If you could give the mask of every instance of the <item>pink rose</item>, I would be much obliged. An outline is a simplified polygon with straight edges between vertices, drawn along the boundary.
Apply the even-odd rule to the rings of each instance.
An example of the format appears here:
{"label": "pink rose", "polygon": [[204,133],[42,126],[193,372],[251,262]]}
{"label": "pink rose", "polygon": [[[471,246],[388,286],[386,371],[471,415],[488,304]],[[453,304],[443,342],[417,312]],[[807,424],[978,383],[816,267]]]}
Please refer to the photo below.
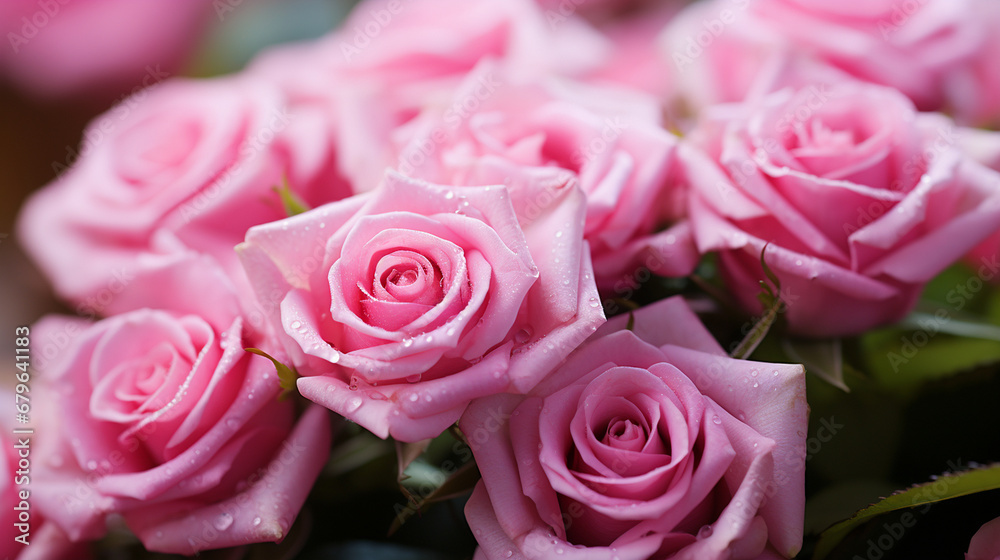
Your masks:
{"label": "pink rose", "polygon": [[699,250],[719,253],[719,263],[725,279],[740,302],[751,311],[760,311],[761,254],[767,244],[766,262],[780,280],[789,326],[798,334],[817,337],[850,335],[903,318],[912,308],[924,284],[995,230],[1000,217],[1000,175],[964,157],[958,146],[959,133],[950,120],[938,114],[917,114],[908,99],[892,89],[855,83],[832,86],[812,86],[795,91],[785,90],[769,96],[760,104],[720,107],[692,137],[709,155],[684,147],[681,154],[692,189],[690,216]]}
{"label": "pink rose", "polygon": [[[583,197],[570,178],[555,175],[550,183],[536,182],[517,192],[498,186],[454,188],[426,183],[389,172],[379,189],[281,221],[253,228],[237,250],[265,308],[275,310],[271,321],[300,375],[297,386],[302,395],[358,423],[380,436],[412,441],[434,437],[456,421],[470,399],[499,392],[528,390],[604,320],[586,247],[582,241]],[[515,211],[544,190],[553,202],[530,221],[519,225]]]}
{"label": "pink rose", "polygon": [[473,402],[459,424],[470,445],[483,476],[466,507],[466,516],[480,545],[476,558],[571,558],[636,560],[649,558],[708,559],[790,558],[800,550],[803,530],[805,433],[808,420],[803,367],[729,359],[681,298],[670,298],[635,312],[633,331],[626,330],[627,315],[612,319],[527,396],[498,395]]}
{"label": "pink rose", "polygon": [[[0,505],[3,509],[0,517],[3,527],[0,554],[4,559],[33,560],[83,560],[91,557],[85,547],[69,541],[64,533],[51,523],[44,521],[36,508],[32,508],[31,472],[34,464],[44,456],[38,453],[37,437],[31,434],[25,435],[15,434],[11,437],[0,435]],[[7,389],[0,391],[0,398],[11,404],[4,408],[5,420],[14,418],[15,395]],[[23,449],[27,449],[28,457],[19,456]],[[27,499],[22,499],[21,492],[27,492]],[[27,447],[23,441],[17,438],[28,438]],[[18,426],[22,428],[30,428],[34,426]],[[13,427],[5,426],[8,431]]]}
{"label": "pink rose", "polygon": [[986,523],[975,533],[970,542],[968,551],[965,555],[965,560],[995,560],[1000,559],[1000,517]]}
{"label": "pink rose", "polygon": [[[400,156],[399,168],[408,175],[446,185],[511,185],[516,177],[560,170],[575,178],[588,199],[584,235],[589,244],[599,287],[610,288],[642,266],[662,275],[682,276],[691,273],[699,258],[684,220],[684,193],[678,184],[675,169],[676,137],[663,129],[658,101],[637,91],[611,87],[598,87],[575,82],[519,79],[511,72],[486,61],[469,75],[445,110],[429,112]],[[533,206],[542,207],[550,201],[539,198]]]}
{"label": "pink rose", "polygon": [[117,512],[149,550],[184,554],[254,542],[281,541],[289,529],[327,457],[331,438],[327,413],[319,407],[310,408],[294,428],[294,403],[276,400],[280,389],[271,362],[245,353],[241,319],[222,332],[195,315],[181,316],[161,311],[139,310],[93,323],[62,317],[46,317],[31,329],[40,352],[38,372],[59,423],[46,429],[50,454],[33,472],[33,505],[74,540],[99,538],[105,531],[105,516]]}
{"label": "pink rose", "polygon": [[533,0],[484,0],[472,3],[461,0],[424,0],[416,2],[392,0],[370,0],[359,3],[338,30],[316,41],[270,49],[253,61],[248,72],[280,87],[295,102],[323,107],[329,132],[339,145],[338,167],[359,192],[371,190],[380,181],[385,168],[392,165],[399,148],[395,137],[396,131],[429,106],[438,106],[450,101],[454,89],[484,57],[504,61],[525,75],[579,75],[595,68],[608,57],[609,45],[600,35],[576,17],[553,27]]}
{"label": "pink rose", "polygon": [[208,3],[193,1],[154,0],[137,3],[127,0],[89,0],[85,2],[24,0],[8,0],[0,4],[0,28],[7,44],[0,52],[0,73],[33,92],[54,96],[64,96],[76,93],[111,92],[145,86],[177,72],[195,46],[212,13]]}
{"label": "pink rose", "polygon": [[679,80],[688,93],[686,100],[700,107],[715,101],[741,101],[763,88],[765,93],[786,86],[796,87],[817,79],[817,74],[841,75],[901,90],[921,111],[953,111],[960,122],[978,121],[997,116],[992,93],[998,80],[988,65],[997,49],[990,46],[991,27],[988,8],[978,0],[924,0],[916,3],[893,0],[831,2],[824,0],[717,0],[695,3],[671,24],[662,44],[674,60]]}
{"label": "pink rose", "polygon": [[[204,81],[174,80],[143,92],[95,120],[85,132],[82,152],[71,168],[28,202],[19,221],[20,240],[52,282],[58,294],[74,303],[77,313],[91,317],[146,307],[165,308],[202,315],[224,329],[241,310],[240,302],[252,299],[233,250],[250,226],[287,216],[274,189],[286,178],[294,191],[311,203],[332,201],[351,193],[351,188],[332,176],[323,138],[312,129],[307,116],[290,111],[278,91],[259,81],[235,78]],[[251,327],[258,327],[259,317],[251,316]]]}

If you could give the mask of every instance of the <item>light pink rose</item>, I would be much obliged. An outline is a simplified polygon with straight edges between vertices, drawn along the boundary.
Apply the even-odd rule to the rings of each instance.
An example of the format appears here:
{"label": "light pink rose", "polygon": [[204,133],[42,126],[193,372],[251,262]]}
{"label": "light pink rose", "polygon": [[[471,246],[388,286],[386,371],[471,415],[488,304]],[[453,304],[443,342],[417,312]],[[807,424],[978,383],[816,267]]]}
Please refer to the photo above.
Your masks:
{"label": "light pink rose", "polygon": [[[528,390],[604,320],[585,243],[582,239],[584,199],[569,177],[554,175],[547,184],[540,177],[517,192],[501,185],[456,188],[430,184],[389,172],[379,189],[281,221],[253,228],[237,250],[265,308],[276,309],[271,321],[300,375],[299,393],[358,423],[377,435],[410,442],[435,436],[456,421],[470,399],[499,392]],[[522,208],[543,191],[554,201],[542,211],[520,225],[515,209]]]}
{"label": "light pink rose", "polygon": [[990,44],[996,10],[977,0],[934,0],[914,1],[892,0],[832,2],[824,0],[717,0],[693,3],[666,30],[662,45],[673,60],[678,82],[686,91],[685,101],[699,108],[715,102],[739,102],[763,89],[764,93],[788,86],[797,87],[824,74],[835,78],[838,74],[900,90],[912,100],[921,111],[952,111],[960,122],[981,122],[998,117],[994,97],[999,75],[989,67],[997,48]]}
{"label": "light pink rose", "polygon": [[[1000,133],[990,130],[965,128],[961,130],[959,143],[965,153],[974,160],[992,169],[1000,171]],[[965,261],[982,279],[1000,285],[1000,224],[996,224],[993,233],[970,251]]]}
{"label": "light pink rose", "polygon": [[993,232],[1000,218],[1000,175],[965,157],[959,148],[960,130],[940,114],[917,114],[909,100],[893,89],[856,83],[814,87],[776,92],[758,105],[720,106],[692,138],[708,155],[684,145],[681,156],[692,189],[690,217],[700,251],[719,253],[719,265],[732,292],[749,311],[760,311],[761,253],[767,245],[766,262],[780,280],[788,324],[796,334],[815,337],[851,335],[902,319],[913,307],[924,284]]}
{"label": "light pink rose", "polygon": [[791,558],[800,550],[803,532],[805,436],[807,422],[804,371],[800,365],[769,364],[729,359],[682,300],[674,297],[636,311],[632,331],[626,329],[627,315],[612,319],[527,396],[498,395],[473,401],[459,424],[474,453],[482,478],[466,507],[466,516],[480,546],[476,558],[690,559]]}
{"label": "light pink rose", "polygon": [[970,542],[968,551],[965,555],[965,560],[995,560],[1000,559],[1000,517],[984,524],[973,536]]}
{"label": "light pink rose", "polygon": [[[589,244],[599,287],[609,289],[619,281],[628,281],[639,266],[667,276],[686,276],[699,260],[687,223],[683,221],[685,211],[684,192],[676,179],[675,162],[676,137],[663,129],[658,101],[637,91],[613,87],[601,87],[561,80],[523,80],[487,61],[469,75],[446,110],[429,112],[400,156],[399,169],[405,174],[445,185],[511,185],[517,178],[560,170],[575,178],[588,199],[584,235]],[[541,212],[552,197],[537,199],[527,212]]]}
{"label": "light pink rose", "polygon": [[[4,559],[33,560],[84,560],[92,558],[85,547],[69,541],[55,525],[44,521],[37,509],[33,507],[32,474],[32,466],[45,456],[38,454],[37,436],[15,434],[9,437],[0,434],[0,505],[3,509],[0,519],[3,525],[0,553]],[[5,420],[14,418],[15,395],[5,388],[0,395],[9,405],[5,407]],[[28,456],[23,458],[19,455],[25,448]],[[28,438],[27,446],[18,438]],[[20,492],[27,492],[24,500]],[[34,426],[17,426],[23,429]],[[5,426],[8,431],[13,427]]]}
{"label": "light pink rose", "polygon": [[[228,78],[207,81],[175,80],[143,92],[95,120],[84,134],[82,153],[63,175],[28,201],[19,220],[19,239],[53,283],[58,294],[74,303],[77,313],[92,317],[146,307],[166,308],[205,316],[224,329],[241,310],[241,302],[253,299],[233,250],[250,226],[287,216],[274,189],[287,178],[293,191],[312,204],[339,199],[352,190],[331,171],[331,156],[324,139],[305,116],[287,108],[280,92],[266,84],[252,79]],[[251,315],[249,327],[257,328],[261,318]]]}
{"label": "light pink rose", "polygon": [[400,147],[394,132],[428,107],[440,106],[450,101],[455,87],[484,57],[502,61],[524,75],[579,75],[597,68],[609,55],[610,47],[602,36],[576,17],[552,27],[532,0],[485,0],[472,3],[462,0],[369,0],[358,4],[346,21],[332,33],[316,41],[271,49],[251,63],[248,72],[280,87],[295,103],[312,104],[325,109],[329,132],[339,146],[338,167],[359,192],[371,190],[380,181],[385,168],[392,165]]}
{"label": "light pink rose", "polygon": [[35,93],[56,96],[84,93],[110,93],[144,86],[176,73],[197,44],[202,31],[213,14],[208,3],[195,1],[152,0],[138,3],[127,0],[89,0],[82,2],[63,0],[8,0],[0,4],[0,29],[7,44],[0,51],[0,74]]}
{"label": "light pink rose", "polygon": [[50,419],[59,423],[46,428],[48,458],[33,470],[32,505],[75,540],[101,538],[107,514],[118,513],[149,550],[184,554],[254,542],[280,541],[287,533],[327,457],[331,438],[327,412],[313,406],[294,427],[294,403],[277,401],[280,388],[271,362],[245,352],[241,318],[222,332],[195,315],[182,316],[154,310],[137,310],[92,324],[78,319],[49,316],[31,328],[33,339],[40,351],[37,376],[48,399],[54,399]]}

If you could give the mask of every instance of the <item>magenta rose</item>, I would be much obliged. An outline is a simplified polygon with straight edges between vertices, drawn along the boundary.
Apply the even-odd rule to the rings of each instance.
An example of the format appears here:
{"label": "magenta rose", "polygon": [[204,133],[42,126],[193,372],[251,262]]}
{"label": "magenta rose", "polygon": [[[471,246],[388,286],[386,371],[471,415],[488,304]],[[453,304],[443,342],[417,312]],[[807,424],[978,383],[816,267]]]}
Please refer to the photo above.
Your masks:
{"label": "magenta rose", "polygon": [[[685,218],[684,192],[677,181],[675,159],[676,137],[662,128],[659,101],[637,91],[613,87],[599,87],[576,82],[519,79],[514,72],[486,61],[470,74],[443,112],[436,110],[424,115],[421,125],[400,156],[400,169],[408,175],[448,185],[513,185],[515,178],[560,170],[575,178],[588,199],[584,235],[589,244],[599,287],[608,290],[643,266],[662,275],[683,276],[691,272],[699,259]],[[541,198],[524,212],[536,212],[548,202]]]}
{"label": "magenta rose", "polygon": [[[52,282],[58,294],[74,303],[77,312],[90,318],[150,306],[204,315],[224,329],[241,310],[240,303],[252,299],[233,250],[250,226],[287,216],[274,189],[287,178],[294,191],[311,203],[336,200],[352,190],[329,175],[327,157],[313,155],[325,145],[322,136],[311,134],[307,121],[287,108],[280,93],[265,83],[237,78],[203,81],[172,81],[143,92],[95,120],[84,134],[82,153],[64,174],[29,200],[18,223],[20,240]],[[258,327],[259,317],[251,316],[251,328]],[[308,151],[299,146],[315,141]]]}
{"label": "magenta rose", "polygon": [[[434,437],[458,419],[470,399],[499,392],[528,390],[604,320],[582,234],[584,200],[571,178],[559,175],[515,193],[500,185],[456,188],[422,182],[390,172],[376,191],[330,204],[285,220],[252,228],[238,251],[265,309],[275,309],[272,318],[279,338],[301,376],[297,386],[302,395],[358,423],[379,436],[411,441]],[[543,192],[553,202],[529,222],[519,223],[515,208]]]}
{"label": "magenta rose", "polygon": [[968,552],[964,555],[965,560],[997,560],[1000,556],[1000,518],[996,518],[984,524],[973,536],[970,542]]}
{"label": "magenta rose", "polygon": [[614,560],[791,558],[800,550],[803,530],[805,435],[808,414],[803,367],[729,359],[682,300],[674,297],[636,311],[631,331],[625,315],[611,320],[527,396],[499,395],[474,401],[460,422],[483,476],[466,507],[466,516],[480,546],[476,558],[488,559],[561,557]]}
{"label": "magenta rose", "polygon": [[917,114],[909,100],[893,89],[857,83],[846,83],[835,86],[812,86],[795,91],[783,90],[767,97],[762,103],[720,108],[692,137],[708,156],[686,145],[681,152],[691,189],[690,217],[700,251],[718,253],[721,270],[734,295],[749,311],[760,312],[759,281],[766,279],[759,261],[766,245],[765,259],[780,281],[789,326],[797,334],[816,337],[851,335],[902,319],[913,307],[924,284],[962,256],[996,229],[1000,216],[999,174],[965,157],[959,148],[959,131],[950,120],[938,114]]}
{"label": "magenta rose", "polygon": [[313,407],[295,424],[293,402],[278,402],[279,386],[273,366],[268,360],[246,353],[241,319],[221,332],[200,317],[139,309],[94,323],[51,315],[31,328],[40,352],[37,372],[48,398],[56,400],[48,417],[55,423],[45,431],[48,458],[33,471],[33,505],[75,541],[101,538],[108,514],[119,514],[149,550],[184,554],[254,542],[280,541],[288,532],[327,457],[331,438],[328,415],[321,407]]}

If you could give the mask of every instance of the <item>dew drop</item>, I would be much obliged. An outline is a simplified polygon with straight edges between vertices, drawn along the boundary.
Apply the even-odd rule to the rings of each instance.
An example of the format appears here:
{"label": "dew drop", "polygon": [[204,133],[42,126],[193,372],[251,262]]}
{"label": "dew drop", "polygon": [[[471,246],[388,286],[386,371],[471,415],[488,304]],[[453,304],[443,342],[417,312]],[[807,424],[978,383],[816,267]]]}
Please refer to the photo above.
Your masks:
{"label": "dew drop", "polygon": [[802,266],[803,262],[801,259],[797,259],[795,262],[795,265],[798,266]]}
{"label": "dew drop", "polygon": [[258,526],[260,525],[262,520],[261,519],[260,517],[255,517],[252,521],[253,526]]}
{"label": "dew drop", "polygon": [[227,427],[231,429],[235,429],[239,428],[239,421],[235,418],[228,418],[225,422]]}
{"label": "dew drop", "polygon": [[752,386],[755,388],[759,387],[759,383],[755,381]]}
{"label": "dew drop", "polygon": [[555,233],[555,237],[558,238],[562,237],[563,233],[561,230]]}
{"label": "dew drop", "polygon": [[412,338],[406,338],[402,340],[402,345],[407,348],[412,346],[414,342]]}
{"label": "dew drop", "polygon": [[351,413],[355,411],[361,407],[363,400],[360,396],[354,396],[349,399],[346,403],[345,410],[347,413]]}
{"label": "dew drop", "polygon": [[759,373],[758,370],[755,369],[751,371],[751,376],[756,377],[757,377]]}
{"label": "dew drop", "polygon": [[415,393],[411,393],[409,397],[408,397],[411,402],[416,402],[419,398],[419,396]]}
{"label": "dew drop", "polygon": [[530,328],[521,328],[514,336],[514,342],[518,344],[523,344],[527,343],[530,339],[532,334]]}
{"label": "dew drop", "polygon": [[705,525],[699,530],[697,535],[699,539],[707,539],[712,535],[713,531],[712,527],[709,525]]}
{"label": "dew drop", "polygon": [[513,551],[511,550],[507,550],[505,553],[505,557],[508,558],[512,557],[513,555]]}
{"label": "dew drop", "polygon": [[300,321],[296,320],[297,321],[292,322],[290,326],[293,329],[299,329],[302,327],[302,323]]}
{"label": "dew drop", "polygon": [[410,375],[405,378],[408,383],[416,383],[421,381],[421,374],[412,374],[414,375]]}
{"label": "dew drop", "polygon": [[600,303],[598,299],[596,297],[592,297],[589,299],[590,305],[593,309],[594,308],[600,307]]}
{"label": "dew drop", "polygon": [[737,416],[740,421],[744,421],[746,420],[746,416],[745,412],[739,410]]}
{"label": "dew drop", "polygon": [[453,199],[455,195],[453,191],[447,191],[444,196],[445,196],[445,199]]}
{"label": "dew drop", "polygon": [[717,415],[714,415],[712,419],[713,424],[718,425],[720,425],[722,422],[721,418]]}
{"label": "dew drop", "polygon": [[232,515],[228,513],[223,513],[213,522],[213,526],[220,531],[224,531],[228,529],[232,525],[234,520]]}

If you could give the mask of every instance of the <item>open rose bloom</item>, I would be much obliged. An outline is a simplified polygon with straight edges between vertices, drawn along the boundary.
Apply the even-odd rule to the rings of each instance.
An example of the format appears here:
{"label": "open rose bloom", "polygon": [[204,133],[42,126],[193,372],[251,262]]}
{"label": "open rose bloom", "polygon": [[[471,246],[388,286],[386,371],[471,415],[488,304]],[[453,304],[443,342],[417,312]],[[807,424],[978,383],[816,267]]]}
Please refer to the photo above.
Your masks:
{"label": "open rose bloom", "polygon": [[696,149],[684,150],[685,170],[692,189],[690,216],[700,251],[718,252],[723,273],[737,298],[749,309],[759,311],[759,281],[765,280],[761,254],[781,282],[789,324],[796,333],[809,336],[847,336],[900,320],[913,309],[923,285],[996,230],[1000,219],[1000,176],[965,155],[959,148],[962,131],[941,114],[917,113],[907,99],[892,89],[849,82],[831,86],[822,84],[774,93],[759,103],[719,106],[692,137]]}
{"label": "open rose bloom", "polygon": [[[252,228],[238,251],[263,307],[269,310],[277,336],[299,373],[298,388],[301,394],[383,436],[410,442],[436,436],[457,420],[470,400],[491,393],[527,391],[604,320],[585,243],[582,239],[584,199],[572,178],[557,174],[544,179],[535,176],[523,191],[508,191],[503,185],[455,188],[418,181],[390,172],[375,192],[320,207],[282,221]],[[544,193],[549,205],[529,218],[514,212]]]}
{"label": "open rose bloom", "polygon": [[483,477],[465,510],[480,546],[477,558],[544,558],[633,559],[666,558],[715,559],[792,558],[801,547],[807,410],[803,367],[795,365],[767,364],[729,359],[681,299],[668,299],[635,312],[633,330],[626,329],[625,316],[609,322],[527,396],[500,395],[475,401],[459,423],[472,448]]}
{"label": "open rose bloom", "polygon": [[[145,557],[144,552],[227,558],[404,557],[410,544],[449,557],[605,560],[840,560],[853,557],[859,531],[837,543],[836,516],[878,500],[868,489],[919,482],[969,447],[968,461],[1000,461],[989,412],[1000,376],[1000,131],[1000,11],[998,0],[360,0],[338,26],[314,39],[246,54],[246,68],[227,76],[165,78],[193,48],[205,50],[192,68],[203,75],[231,56],[212,50],[232,40],[260,45],[278,22],[320,21],[286,2],[124,0],[0,0],[0,22],[17,26],[0,58],[0,77],[57,94],[100,80],[116,86],[150,56],[152,85],[110,108],[84,128],[79,149],[63,149],[61,134],[7,134],[8,146],[59,142],[52,181],[28,196],[1,254],[19,243],[74,317],[44,311],[16,320],[16,395],[31,402],[0,421],[31,417],[31,459],[0,436],[0,520],[8,525],[0,554],[21,560]],[[948,552],[967,548],[969,560],[996,559],[996,524],[994,512],[975,512]],[[891,560],[921,547],[922,530],[872,541]],[[188,40],[213,10],[227,32],[200,47]],[[14,126],[43,107],[13,94],[3,97]],[[20,544],[22,501],[30,502],[31,548]],[[440,501],[466,516],[429,514]],[[958,420],[967,410],[981,413],[973,428]],[[37,162],[10,149],[3,162]],[[927,490],[966,474],[962,465]],[[934,445],[931,430],[946,432],[948,445]],[[147,48],[121,49],[139,37]]]}
{"label": "open rose bloom", "polygon": [[187,554],[252,542],[280,541],[286,535],[325,460],[331,437],[327,413],[318,406],[305,413],[296,425],[293,403],[277,401],[279,386],[269,361],[245,352],[240,318],[222,333],[197,316],[179,316],[162,311],[140,310],[93,323],[51,315],[32,328],[42,346],[66,348],[41,364],[48,395],[56,400],[48,418],[45,460],[34,473],[38,484],[33,502],[74,541],[104,536],[108,514],[119,514],[149,550]]}

